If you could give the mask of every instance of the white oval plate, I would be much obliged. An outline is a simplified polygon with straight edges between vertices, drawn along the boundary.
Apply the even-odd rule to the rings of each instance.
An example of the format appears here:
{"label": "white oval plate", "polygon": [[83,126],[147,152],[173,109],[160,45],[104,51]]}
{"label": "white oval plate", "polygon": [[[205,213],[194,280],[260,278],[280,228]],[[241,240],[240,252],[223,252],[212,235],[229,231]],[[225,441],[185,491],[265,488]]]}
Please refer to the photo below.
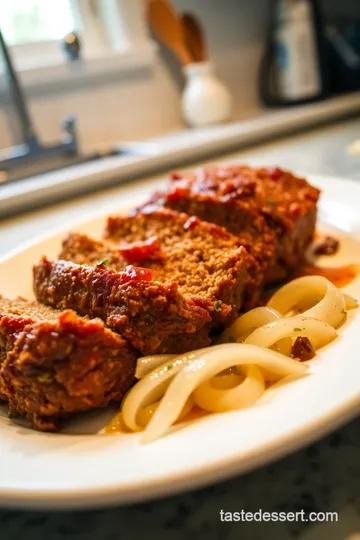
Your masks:
{"label": "white oval plate", "polygon": [[[353,312],[341,330],[339,338],[319,354],[310,364],[309,375],[269,390],[257,405],[248,409],[230,413],[207,416],[177,427],[168,435],[147,447],[140,444],[138,434],[125,434],[117,436],[103,436],[93,434],[104,424],[106,412],[99,415],[92,413],[68,425],[67,433],[55,434],[43,434],[11,422],[7,417],[5,408],[0,408],[0,505],[10,507],[47,508],[77,508],[138,501],[197,487],[244,472],[269,462],[305,445],[340,425],[360,411],[360,309]],[[349,181],[327,177],[311,177],[310,181],[323,190],[320,207],[320,229],[331,231],[342,239],[342,247],[338,256],[326,258],[324,264],[334,265],[360,262],[360,216],[358,210],[360,199],[360,186]],[[0,293],[9,297],[20,295],[32,297],[31,266],[44,254],[55,258],[66,230],[44,238],[3,260],[0,264]],[[75,228],[98,237],[105,221],[103,216],[79,225]],[[360,279],[356,279],[346,290],[360,300]]]}

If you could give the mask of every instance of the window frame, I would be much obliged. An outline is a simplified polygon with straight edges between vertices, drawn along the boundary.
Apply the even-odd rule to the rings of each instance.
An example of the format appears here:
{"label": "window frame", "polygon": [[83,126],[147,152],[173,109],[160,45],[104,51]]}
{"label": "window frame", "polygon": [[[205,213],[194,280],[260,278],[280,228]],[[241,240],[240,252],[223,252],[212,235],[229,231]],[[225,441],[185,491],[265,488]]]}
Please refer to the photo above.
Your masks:
{"label": "window frame", "polygon": [[[61,82],[78,84],[82,80],[104,75],[111,72],[122,73],[148,67],[153,64],[157,45],[148,36],[145,15],[145,4],[143,0],[99,0],[71,0],[75,17],[82,21],[78,32],[83,44],[81,60],[73,62],[67,61],[58,40],[35,42],[9,46],[10,54],[20,79],[24,86],[36,89],[56,85]],[[107,6],[108,16],[112,22],[111,28],[106,29],[105,17],[102,17],[101,4]],[[3,86],[4,75],[0,73],[0,94]],[[96,16],[91,8],[92,4],[96,6],[97,10]]]}

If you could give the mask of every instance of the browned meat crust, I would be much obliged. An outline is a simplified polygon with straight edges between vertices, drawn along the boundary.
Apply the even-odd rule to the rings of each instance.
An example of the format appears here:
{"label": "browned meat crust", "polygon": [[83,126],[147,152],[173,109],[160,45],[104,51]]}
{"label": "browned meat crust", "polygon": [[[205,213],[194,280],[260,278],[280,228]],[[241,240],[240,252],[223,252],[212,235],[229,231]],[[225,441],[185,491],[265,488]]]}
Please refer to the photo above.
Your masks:
{"label": "browned meat crust", "polygon": [[[24,303],[26,300],[19,298],[13,301],[5,299],[0,295],[0,365],[5,360],[7,353],[13,346],[18,336],[28,324],[32,324],[34,320],[31,315],[31,307],[28,312],[24,312]],[[53,311],[49,308],[44,307],[44,309],[52,312]]]}
{"label": "browned meat crust", "polygon": [[0,298],[0,334],[2,338],[2,345],[7,348],[7,354],[0,367],[0,385],[2,397],[8,402],[10,412],[16,415],[25,415],[34,428],[45,431],[55,431],[59,426],[61,419],[79,412],[108,405],[110,401],[120,401],[133,381],[137,354],[130,344],[119,335],[104,327],[104,322],[98,319],[88,320],[80,317],[71,310],[60,312],[51,308],[21,299],[11,301]]}
{"label": "browned meat crust", "polygon": [[[150,354],[156,352],[170,352],[166,345],[167,340],[175,336],[181,336],[185,350],[189,350],[186,345],[186,337],[189,336],[193,344],[195,334],[211,321],[208,311],[197,305],[190,299],[186,299],[180,294],[176,283],[163,285],[155,281],[151,281],[151,276],[146,275],[146,279],[141,276],[141,272],[152,273],[148,270],[127,267],[126,272],[118,272],[103,265],[95,267],[74,264],[66,261],[51,262],[44,258],[34,268],[34,288],[36,296],[39,301],[57,308],[71,308],[81,315],[102,318],[108,326],[125,337],[133,346],[144,354]],[[199,332],[197,348],[209,344],[209,337],[204,341],[203,332]]]}
{"label": "browned meat crust", "polygon": [[245,246],[257,259],[266,282],[273,282],[283,278],[298,265],[303,257],[305,249],[311,240],[314,232],[316,219],[316,206],[320,191],[308,184],[305,179],[296,177],[289,172],[279,169],[251,168],[244,166],[219,166],[200,170],[194,174],[173,173],[171,183],[166,193],[157,193],[149,204],[160,204],[217,223],[238,236]]}
{"label": "browned meat crust", "polygon": [[85,235],[72,233],[65,239],[59,258],[82,264],[94,265],[98,261],[105,259],[108,266],[119,271],[123,270],[129,262],[134,261],[151,270],[155,279],[162,283],[176,282],[181,293],[190,297],[209,311],[215,323],[225,324],[236,318],[242,305],[248,255],[243,247],[239,245],[238,239],[221,227],[195,219],[189,219],[188,215],[164,209],[150,213],[127,217],[112,217],[108,219],[105,233],[106,241],[100,242],[93,240]]}

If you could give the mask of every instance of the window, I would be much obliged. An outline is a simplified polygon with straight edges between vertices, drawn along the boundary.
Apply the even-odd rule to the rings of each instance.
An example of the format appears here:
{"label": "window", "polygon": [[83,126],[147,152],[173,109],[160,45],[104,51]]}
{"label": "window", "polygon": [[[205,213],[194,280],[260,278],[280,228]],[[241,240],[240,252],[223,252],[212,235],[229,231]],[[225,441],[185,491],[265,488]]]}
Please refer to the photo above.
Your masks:
{"label": "window", "polygon": [[62,0],[55,2],[47,0],[0,0],[0,13],[1,29],[8,45],[20,45],[32,42],[39,42],[55,40],[60,40],[69,32],[78,29],[75,20],[74,11],[71,0]]}
{"label": "window", "polygon": [[[0,28],[8,45],[17,70],[26,72],[31,85],[46,81],[46,75],[53,81],[57,80],[57,72],[63,79],[69,71],[60,41],[71,31],[75,31],[79,34],[82,48],[81,53],[84,63],[77,69],[72,69],[70,76],[74,79],[76,74],[83,77],[89,69],[92,75],[97,71],[120,69],[122,64],[125,70],[148,64],[153,60],[154,47],[148,37],[144,12],[145,4],[144,0],[0,0]],[[59,68],[56,73],[55,67]],[[44,73],[47,68],[48,74]]]}

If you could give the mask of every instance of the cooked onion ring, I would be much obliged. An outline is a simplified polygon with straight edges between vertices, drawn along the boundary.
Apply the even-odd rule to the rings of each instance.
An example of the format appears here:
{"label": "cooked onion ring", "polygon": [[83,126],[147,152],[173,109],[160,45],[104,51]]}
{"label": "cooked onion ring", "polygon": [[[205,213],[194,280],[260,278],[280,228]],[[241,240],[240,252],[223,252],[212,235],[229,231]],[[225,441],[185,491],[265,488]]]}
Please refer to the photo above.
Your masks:
{"label": "cooked onion ring", "polygon": [[136,365],[135,377],[138,379],[142,378],[147,374],[163,364],[169,363],[178,355],[172,354],[160,354],[156,355],[152,355],[139,358]]}
{"label": "cooked onion ring", "polygon": [[222,333],[220,339],[221,343],[240,341],[257,328],[263,325],[274,321],[283,317],[281,313],[275,309],[268,307],[257,307],[237,318],[231,326]]}
{"label": "cooked onion ring", "polygon": [[264,325],[257,329],[246,338],[244,343],[249,344],[256,345],[267,348],[272,346],[281,339],[288,337],[308,337],[316,350],[330,342],[337,336],[336,330],[331,326],[319,320],[305,317],[301,315],[292,317],[278,319],[277,321]]}
{"label": "cooked onion ring", "polygon": [[[302,316],[317,319],[336,328],[341,324],[346,313],[346,304],[343,293],[338,289],[328,280],[321,276],[304,276],[289,282],[278,290],[270,299],[267,304],[268,307],[278,310],[284,317],[293,307],[298,307],[299,311],[303,311]],[[313,306],[303,312],[304,306]]]}
{"label": "cooked onion ring", "polygon": [[246,374],[245,379],[238,381],[238,384],[232,388],[225,389],[219,388],[215,388],[213,385],[214,378],[205,381],[196,388],[193,393],[194,402],[203,409],[210,412],[223,412],[248,407],[255,403],[261,396],[264,392],[266,387],[264,378],[260,369],[253,365],[249,365],[243,368]]}
{"label": "cooked onion ring", "polygon": [[[164,396],[144,432],[143,441],[149,442],[161,436],[177,419],[186,401],[198,386],[208,379],[213,377],[222,371],[233,366],[246,366],[250,364],[259,367],[263,367],[268,371],[277,373],[280,377],[288,375],[300,375],[306,372],[307,366],[273,351],[251,345],[235,344],[225,344],[202,350],[201,356],[188,362],[170,383]],[[135,412],[125,405],[139,382],[128,395],[124,402],[123,417],[126,424],[131,428],[132,418],[136,417],[137,407],[146,400],[146,396],[138,395],[137,402],[133,401],[132,406]],[[233,408],[238,408],[235,403]]]}

